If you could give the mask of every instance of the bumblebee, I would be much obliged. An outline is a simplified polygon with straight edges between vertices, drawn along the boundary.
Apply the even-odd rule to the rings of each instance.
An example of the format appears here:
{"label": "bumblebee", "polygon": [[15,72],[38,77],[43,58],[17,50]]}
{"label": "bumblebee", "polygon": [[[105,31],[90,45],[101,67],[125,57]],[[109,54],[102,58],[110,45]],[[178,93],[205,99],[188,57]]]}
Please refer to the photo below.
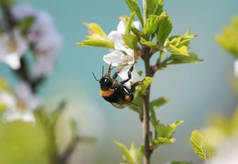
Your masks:
{"label": "bumblebee", "polygon": [[139,83],[139,82],[133,83],[129,89],[125,84],[132,78],[131,76],[134,66],[131,67],[128,72],[128,77],[127,79],[122,81],[118,81],[116,80],[118,76],[118,75],[123,67],[121,66],[118,70],[118,71],[114,73],[112,77],[111,76],[110,74],[112,69],[112,66],[110,65],[108,70],[105,76],[102,70],[102,78],[99,80],[97,80],[97,79],[93,73],[93,75],[95,79],[96,80],[99,81],[100,87],[100,95],[107,101],[118,108],[123,108],[131,104],[133,100],[136,87]]}

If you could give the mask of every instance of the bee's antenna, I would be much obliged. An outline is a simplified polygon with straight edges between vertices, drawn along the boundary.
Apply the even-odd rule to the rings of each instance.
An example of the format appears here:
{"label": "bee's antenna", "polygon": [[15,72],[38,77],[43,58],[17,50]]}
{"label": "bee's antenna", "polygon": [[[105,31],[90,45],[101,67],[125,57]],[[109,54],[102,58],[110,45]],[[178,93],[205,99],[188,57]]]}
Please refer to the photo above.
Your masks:
{"label": "bee's antenna", "polygon": [[102,66],[102,78],[104,75],[104,66]]}
{"label": "bee's antenna", "polygon": [[92,74],[95,80],[98,81],[99,81],[96,77],[94,73],[92,71]]}

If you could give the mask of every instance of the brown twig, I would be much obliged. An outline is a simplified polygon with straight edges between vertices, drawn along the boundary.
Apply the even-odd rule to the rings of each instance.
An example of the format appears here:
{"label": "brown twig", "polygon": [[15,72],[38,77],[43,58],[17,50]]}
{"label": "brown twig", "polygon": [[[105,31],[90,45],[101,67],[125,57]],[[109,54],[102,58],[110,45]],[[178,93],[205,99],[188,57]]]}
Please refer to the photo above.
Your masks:
{"label": "brown twig", "polygon": [[[148,164],[150,163],[150,159],[152,151],[151,152],[150,145],[150,109],[150,85],[147,89],[146,93],[143,98],[144,102],[143,109],[142,121],[143,131],[144,144],[145,148],[144,155],[144,164]],[[146,76],[151,77],[153,76],[153,72],[151,70],[150,64],[151,50],[146,47],[143,52],[143,58],[145,66],[146,74]]]}

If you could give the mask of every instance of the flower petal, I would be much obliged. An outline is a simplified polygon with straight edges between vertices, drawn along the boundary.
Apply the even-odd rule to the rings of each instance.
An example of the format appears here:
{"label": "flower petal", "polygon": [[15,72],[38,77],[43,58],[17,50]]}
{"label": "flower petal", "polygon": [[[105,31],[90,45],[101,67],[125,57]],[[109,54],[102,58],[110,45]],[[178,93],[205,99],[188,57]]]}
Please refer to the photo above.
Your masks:
{"label": "flower petal", "polygon": [[11,109],[16,108],[16,103],[17,105],[16,99],[10,94],[6,92],[0,92],[0,102],[3,102],[7,107],[7,108]]}
{"label": "flower petal", "polygon": [[233,69],[234,73],[234,74],[237,78],[238,76],[238,60],[235,60],[234,65],[234,71]]}
{"label": "flower petal", "polygon": [[16,70],[20,68],[20,56],[18,54],[14,53],[10,54],[5,55],[5,57],[1,60],[5,60],[3,61],[8,64],[11,68]]}
{"label": "flower petal", "polygon": [[118,25],[117,27],[117,31],[122,34],[125,34],[126,29],[126,25],[124,21],[122,20],[121,20]]}
{"label": "flower petal", "polygon": [[108,64],[113,64],[111,65],[116,67],[126,60],[126,58],[124,54],[122,52],[118,50],[113,50],[115,51],[112,51],[108,54],[103,56],[103,60]]}
{"label": "flower petal", "polygon": [[134,21],[133,24],[135,27],[135,28],[139,30],[141,27],[141,23],[138,21]]}
{"label": "flower petal", "polygon": [[36,123],[35,122],[35,118],[33,112],[26,110],[28,111],[20,111],[18,110],[14,111],[10,111],[10,110],[6,112],[3,115],[3,119],[8,122],[11,122],[20,120],[26,122]]}
{"label": "flower petal", "polygon": [[[140,77],[135,68],[135,67],[134,68],[131,74],[132,76],[131,80],[124,85],[129,86],[130,86],[131,83],[134,83],[142,80],[142,79],[141,75]],[[120,76],[122,80],[124,80],[128,79],[128,72],[131,67],[131,65],[127,65],[129,66],[125,66],[121,71],[119,74],[119,76]]]}
{"label": "flower petal", "polygon": [[17,86],[14,90],[16,94],[17,97],[22,101],[27,104],[27,108],[30,110],[33,110],[39,107],[40,105],[40,99],[35,95],[33,93],[30,87],[27,83],[23,82],[18,85]]}

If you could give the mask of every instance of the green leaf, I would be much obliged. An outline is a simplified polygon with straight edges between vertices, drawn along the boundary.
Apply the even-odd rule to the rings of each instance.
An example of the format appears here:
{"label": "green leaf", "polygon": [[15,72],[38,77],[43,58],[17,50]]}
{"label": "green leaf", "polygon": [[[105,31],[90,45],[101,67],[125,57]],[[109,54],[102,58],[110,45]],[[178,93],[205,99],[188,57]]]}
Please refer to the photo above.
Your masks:
{"label": "green leaf", "polygon": [[10,91],[10,87],[7,81],[4,79],[0,77],[0,91]]}
{"label": "green leaf", "polygon": [[160,17],[155,15],[151,15],[146,21],[146,23],[142,31],[143,35],[146,37],[147,37],[157,32],[158,30],[159,23]]}
{"label": "green leaf", "polygon": [[19,23],[18,26],[20,30],[22,33],[23,34],[25,35],[29,32],[30,28],[34,22],[35,20],[35,18],[33,17],[28,17],[26,18]]}
{"label": "green leaf", "polygon": [[162,97],[160,98],[158,98],[154,100],[150,103],[151,109],[151,110],[155,110],[160,107],[167,103],[169,100],[169,99]]}
{"label": "green leaf", "polygon": [[126,146],[117,142],[114,142],[121,150],[123,154],[126,161],[130,164],[135,164],[131,155],[128,150]]}
{"label": "green leaf", "polygon": [[136,50],[137,46],[138,40],[137,36],[132,34],[126,34],[128,35],[123,35],[123,39],[126,44],[128,47],[128,48]]}
{"label": "green leaf", "polygon": [[211,157],[213,153],[213,150],[211,146],[208,142],[204,136],[202,136],[198,130],[194,130],[191,135],[190,139],[194,152],[201,158],[205,160]]}
{"label": "green leaf", "polygon": [[[92,23],[84,23],[84,25],[85,25],[89,28],[90,32],[89,30],[90,37],[89,35],[88,38],[93,39],[98,39],[102,38],[100,39],[106,39],[107,41],[107,36],[100,26],[98,24]],[[96,34],[98,35],[95,35]]]}
{"label": "green leaf", "polygon": [[129,8],[131,12],[135,12],[143,28],[144,24],[144,23],[140,8],[137,2],[135,1],[137,0],[125,0],[126,4],[127,2],[128,8]]}
{"label": "green leaf", "polygon": [[158,44],[153,42],[154,41],[146,41],[142,39],[141,42],[143,44],[148,46],[152,48],[157,48],[158,46]]}
{"label": "green leaf", "polygon": [[189,55],[187,46],[177,47],[171,44],[167,44],[166,49],[167,51],[173,54],[180,55],[190,56]]}
{"label": "green leaf", "polygon": [[76,43],[76,45],[85,46],[97,47],[102,48],[108,48],[113,49],[114,47],[114,43],[108,40],[107,40],[91,39],[89,40],[84,40],[84,41],[80,43]]}
{"label": "green leaf", "polygon": [[180,64],[191,63],[197,63],[203,61],[202,59],[198,58],[198,56],[194,53],[189,53],[189,56],[179,55],[172,54],[171,56],[166,59],[165,60],[165,64],[168,65]]}
{"label": "green leaf", "polygon": [[159,124],[158,129],[158,133],[160,137],[171,138],[175,132],[176,128],[185,121],[177,121],[174,123],[170,124],[166,126],[163,124]]}
{"label": "green leaf", "polygon": [[163,137],[159,137],[153,141],[152,145],[153,149],[155,149],[159,147],[160,146],[170,144],[175,142],[177,140],[175,138],[171,138],[171,139]]}
{"label": "green leaf", "polygon": [[163,11],[163,0],[156,0],[157,2],[157,3],[154,13],[156,15],[160,15]]}
{"label": "green leaf", "polygon": [[145,0],[146,5],[145,3],[144,6],[144,13],[147,19],[150,15],[160,15],[162,13],[163,9],[163,0]]}
{"label": "green leaf", "polygon": [[131,28],[134,18],[134,17],[136,13],[134,12],[132,12],[129,18],[126,22],[126,29],[125,33],[126,35],[130,34]]}
{"label": "green leaf", "polygon": [[191,35],[191,33],[189,29],[184,35],[178,36],[173,36],[168,39],[165,46],[166,50],[171,53],[178,55],[184,55],[189,56],[188,47],[192,38],[193,39],[198,36],[194,35]]}
{"label": "green leaf", "polygon": [[61,118],[63,114],[66,109],[66,103],[67,102],[64,101],[60,102],[60,103],[56,109],[52,112],[50,116],[51,116],[51,121],[53,128],[57,123],[57,121]]}
{"label": "green leaf", "polygon": [[215,39],[215,41],[219,43],[221,46],[222,47],[234,57],[237,59],[238,57],[238,16],[235,16],[232,21],[232,24],[229,26],[224,27],[221,34],[216,36]]}
{"label": "green leaf", "polygon": [[144,154],[144,145],[141,145],[139,149],[137,154],[138,164],[142,164],[142,162]]}
{"label": "green leaf", "polygon": [[150,105],[151,111],[150,109],[151,113],[151,122],[155,129],[155,137],[157,138],[158,131],[157,131],[159,124],[157,120],[155,110],[169,101],[169,99],[162,97],[157,99],[156,99],[151,102]]}
{"label": "green leaf", "polygon": [[160,16],[158,30],[159,28],[157,36],[158,42],[162,45],[163,45],[165,41],[168,37],[172,30],[173,26],[171,21],[169,17],[166,12],[163,12]]}
{"label": "green leaf", "polygon": [[3,102],[0,100],[0,111],[4,111],[7,110],[7,105]]}
{"label": "green leaf", "polygon": [[172,164],[193,164],[193,162],[189,161],[191,162],[183,161],[173,161],[169,163]]}

